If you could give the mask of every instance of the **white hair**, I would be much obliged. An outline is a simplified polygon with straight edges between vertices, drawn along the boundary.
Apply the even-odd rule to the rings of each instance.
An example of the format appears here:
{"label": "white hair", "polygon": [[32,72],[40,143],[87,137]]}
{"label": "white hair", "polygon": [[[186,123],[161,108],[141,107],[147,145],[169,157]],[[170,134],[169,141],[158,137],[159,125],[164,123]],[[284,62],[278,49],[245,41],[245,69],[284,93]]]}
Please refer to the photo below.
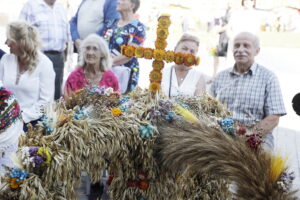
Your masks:
{"label": "white hair", "polygon": [[235,36],[234,41],[237,37],[241,36],[245,36],[245,35],[251,38],[255,47],[258,48],[260,48],[260,41],[257,35],[254,34],[250,32],[241,32],[239,33]]}
{"label": "white hair", "polygon": [[85,64],[84,56],[83,56],[86,50],[85,48],[89,42],[97,45],[98,46],[102,56],[100,59],[100,66],[99,66],[101,71],[105,71],[111,69],[112,65],[112,60],[108,46],[107,42],[102,38],[96,34],[90,34],[83,40],[80,46],[80,52],[78,66],[83,67],[84,67],[86,63]]}

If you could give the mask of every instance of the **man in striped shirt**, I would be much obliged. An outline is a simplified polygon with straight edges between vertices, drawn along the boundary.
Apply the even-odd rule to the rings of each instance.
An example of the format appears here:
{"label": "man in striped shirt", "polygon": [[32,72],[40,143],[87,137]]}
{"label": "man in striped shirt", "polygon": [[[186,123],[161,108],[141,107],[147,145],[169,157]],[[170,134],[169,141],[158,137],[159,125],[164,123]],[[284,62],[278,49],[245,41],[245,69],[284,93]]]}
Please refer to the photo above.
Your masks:
{"label": "man in striped shirt", "polygon": [[278,124],[280,116],[286,115],[286,113],[278,80],[275,74],[266,68],[260,65],[255,62],[255,57],[260,51],[259,41],[258,37],[251,33],[247,32],[242,32],[235,37],[233,45],[233,53],[235,61],[235,65],[231,68],[224,70],[217,75],[211,87],[211,94],[224,104],[228,106],[228,108],[233,114],[233,119],[247,126],[253,126],[253,131],[260,130],[262,135],[264,138],[264,146],[270,149],[274,147],[272,131]]}
{"label": "man in striped shirt", "polygon": [[54,0],[28,0],[24,5],[20,14],[19,18],[26,21],[30,24],[34,26],[38,29],[40,37],[42,41],[42,50],[48,58],[52,61],[55,73],[56,73],[55,84],[55,99],[60,98],[61,94],[63,78],[64,66],[64,51],[66,47],[67,42],[71,42],[71,38],[69,24],[67,17],[66,12],[62,5]]}

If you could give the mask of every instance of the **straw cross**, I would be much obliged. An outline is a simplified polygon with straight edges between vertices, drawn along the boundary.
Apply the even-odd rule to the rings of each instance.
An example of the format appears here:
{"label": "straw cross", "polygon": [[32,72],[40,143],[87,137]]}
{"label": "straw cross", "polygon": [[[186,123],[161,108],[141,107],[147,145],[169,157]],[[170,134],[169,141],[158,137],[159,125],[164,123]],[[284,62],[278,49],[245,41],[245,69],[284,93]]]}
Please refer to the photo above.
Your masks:
{"label": "straw cross", "polygon": [[137,47],[129,45],[122,45],[121,50],[121,54],[129,57],[133,57],[149,59],[153,59],[152,66],[153,70],[151,71],[149,76],[150,80],[150,84],[149,89],[152,92],[156,92],[160,90],[161,86],[160,86],[162,78],[162,69],[164,68],[165,62],[169,63],[174,62],[177,64],[183,64],[187,66],[198,65],[200,61],[199,57],[196,57],[192,54],[186,54],[179,52],[175,53],[174,51],[166,51],[165,49],[167,46],[167,42],[166,40],[169,34],[168,29],[171,23],[170,16],[165,14],[159,17],[158,19],[157,32],[156,30],[157,37],[155,43],[155,49],[141,47],[139,46]]}

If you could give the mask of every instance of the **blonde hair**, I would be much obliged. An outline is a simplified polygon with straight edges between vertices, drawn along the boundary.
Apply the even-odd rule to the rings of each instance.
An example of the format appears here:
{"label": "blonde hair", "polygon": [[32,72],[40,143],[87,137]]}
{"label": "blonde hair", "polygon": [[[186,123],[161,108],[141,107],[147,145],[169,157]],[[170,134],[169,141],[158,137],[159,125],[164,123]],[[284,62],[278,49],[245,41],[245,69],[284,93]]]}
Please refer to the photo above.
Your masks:
{"label": "blonde hair", "polygon": [[176,45],[175,48],[176,49],[180,43],[187,41],[190,41],[196,43],[197,47],[199,47],[200,43],[199,38],[193,35],[186,33],[184,33],[179,40]]}
{"label": "blonde hair", "polygon": [[19,60],[24,63],[27,64],[27,69],[30,73],[34,71],[38,63],[38,51],[40,47],[40,41],[37,29],[33,26],[30,25],[25,22],[19,21],[15,21],[17,22],[11,22],[11,23],[7,25],[7,38],[17,43],[18,42],[20,55],[17,55]]}
{"label": "blonde hair", "polygon": [[95,34],[89,34],[82,42],[82,43],[80,47],[80,59],[78,63],[78,65],[84,67],[86,63],[85,62],[84,58],[84,54],[86,50],[85,48],[88,42],[89,44],[90,42],[97,45],[98,46],[102,56],[100,59],[100,66],[99,66],[101,71],[105,71],[111,69],[112,65],[112,60],[108,46],[107,42],[102,38],[99,36]]}

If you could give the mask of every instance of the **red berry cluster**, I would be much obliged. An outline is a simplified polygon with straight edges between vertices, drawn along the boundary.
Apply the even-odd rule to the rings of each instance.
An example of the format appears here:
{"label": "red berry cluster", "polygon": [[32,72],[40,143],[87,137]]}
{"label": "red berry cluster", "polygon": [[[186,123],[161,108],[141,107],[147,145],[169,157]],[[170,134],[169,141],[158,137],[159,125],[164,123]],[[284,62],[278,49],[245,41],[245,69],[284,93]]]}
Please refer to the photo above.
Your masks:
{"label": "red berry cluster", "polygon": [[127,183],[129,187],[137,187],[142,190],[147,190],[149,187],[149,181],[147,179],[147,174],[143,172],[142,172],[138,174],[138,179],[136,180],[129,180]]}
{"label": "red berry cluster", "polygon": [[261,144],[262,140],[262,136],[260,134],[256,133],[252,133],[252,134],[246,136],[247,138],[247,140],[246,140],[250,148],[256,151],[257,150],[259,145]]}
{"label": "red berry cluster", "polygon": [[246,132],[246,127],[244,125],[240,124],[238,124],[236,128],[236,134],[240,135],[244,135]]}

